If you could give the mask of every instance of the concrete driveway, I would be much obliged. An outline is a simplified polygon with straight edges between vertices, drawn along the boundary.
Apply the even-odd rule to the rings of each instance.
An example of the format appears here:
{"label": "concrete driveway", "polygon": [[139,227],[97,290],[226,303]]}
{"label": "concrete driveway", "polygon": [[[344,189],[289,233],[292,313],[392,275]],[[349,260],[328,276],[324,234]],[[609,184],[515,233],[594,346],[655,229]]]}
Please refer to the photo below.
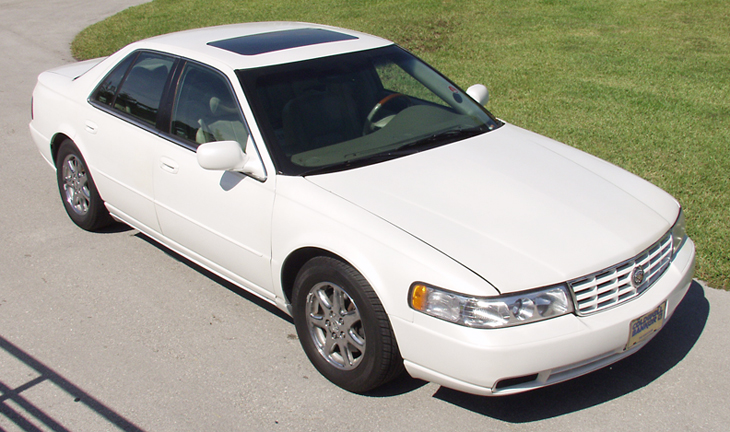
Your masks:
{"label": "concrete driveway", "polygon": [[0,48],[4,65],[0,69],[0,295],[0,431],[24,430],[85,431],[123,430],[168,431],[297,430],[409,430],[512,431],[535,430],[631,431],[638,430],[727,430],[730,419],[730,372],[725,360],[730,354],[730,294],[695,283],[667,327],[643,351],[620,363],[576,380],[523,395],[482,399],[404,377],[373,396],[352,395],[330,384],[313,369],[300,348],[290,320],[243,292],[160,248],[133,230],[121,226],[100,235],[77,230],[63,212],[52,171],[37,152],[28,133],[30,95],[39,71],[72,61],[68,46],[74,35],[89,24],[142,1],[132,0],[0,0]]}

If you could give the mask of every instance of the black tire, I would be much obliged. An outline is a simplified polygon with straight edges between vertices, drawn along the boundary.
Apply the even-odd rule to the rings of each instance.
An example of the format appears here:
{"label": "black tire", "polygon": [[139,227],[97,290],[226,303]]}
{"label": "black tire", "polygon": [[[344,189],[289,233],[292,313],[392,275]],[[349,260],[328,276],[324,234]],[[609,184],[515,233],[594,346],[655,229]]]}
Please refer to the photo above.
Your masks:
{"label": "black tire", "polygon": [[376,294],[363,276],[348,264],[330,257],[315,257],[306,263],[297,275],[293,292],[293,316],[300,343],[315,368],[330,381],[342,388],[355,393],[363,393],[380,386],[400,375],[403,370],[403,362],[386,313]]}
{"label": "black tire", "polygon": [[62,201],[67,214],[74,223],[81,228],[88,231],[96,231],[111,224],[112,220],[97,190],[85,161],[77,147],[70,139],[66,139],[60,145],[56,160],[56,165],[57,182]]}

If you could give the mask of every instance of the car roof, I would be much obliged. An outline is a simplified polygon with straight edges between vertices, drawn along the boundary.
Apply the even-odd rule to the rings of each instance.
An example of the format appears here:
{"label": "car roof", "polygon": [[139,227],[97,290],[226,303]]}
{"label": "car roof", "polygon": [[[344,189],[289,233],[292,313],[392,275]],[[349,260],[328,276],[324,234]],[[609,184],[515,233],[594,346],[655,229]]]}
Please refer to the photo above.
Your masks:
{"label": "car roof", "polygon": [[190,30],[153,37],[130,45],[133,49],[149,49],[170,53],[211,64],[224,64],[233,69],[246,69],[300,61],[315,58],[366,50],[393,44],[389,41],[378,37],[355,31],[334,27],[315,24],[294,22],[263,22],[228,25]]}

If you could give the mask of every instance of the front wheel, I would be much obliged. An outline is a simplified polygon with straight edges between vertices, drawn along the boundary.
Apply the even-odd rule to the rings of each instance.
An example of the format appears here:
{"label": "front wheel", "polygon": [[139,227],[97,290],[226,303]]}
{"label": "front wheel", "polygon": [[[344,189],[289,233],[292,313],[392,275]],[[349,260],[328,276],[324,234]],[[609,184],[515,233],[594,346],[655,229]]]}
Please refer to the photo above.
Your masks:
{"label": "front wheel", "polygon": [[101,198],[98,193],[85,161],[75,144],[71,140],[67,139],[61,143],[57,156],[57,181],[60,194],[66,211],[71,220],[80,228],[90,231],[95,231],[110,224],[112,220]]}
{"label": "front wheel", "polygon": [[296,278],[293,295],[293,316],[298,335],[303,348],[310,360],[320,373],[335,384],[347,390],[358,393],[367,392],[393,379],[403,371],[403,365],[388,318],[377,296],[363,276],[348,264],[330,257],[317,257],[306,263]]}

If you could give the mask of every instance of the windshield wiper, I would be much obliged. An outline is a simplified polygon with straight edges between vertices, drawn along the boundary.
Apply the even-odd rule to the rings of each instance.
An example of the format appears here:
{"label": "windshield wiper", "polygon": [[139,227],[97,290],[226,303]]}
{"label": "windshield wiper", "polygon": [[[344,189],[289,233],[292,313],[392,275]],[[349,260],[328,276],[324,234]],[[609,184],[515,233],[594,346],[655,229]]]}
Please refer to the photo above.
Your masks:
{"label": "windshield wiper", "polygon": [[297,175],[305,177],[305,176],[336,172],[364,166],[380,162],[401,156],[402,155],[389,153],[381,153],[333,164],[316,167],[302,172]]}
{"label": "windshield wiper", "polygon": [[419,152],[440,146],[455,141],[472,137],[483,133],[489,130],[481,126],[473,128],[465,129],[460,128],[441,131],[412,142],[402,145],[392,150],[349,160],[344,162],[312,168],[304,171],[298,174],[300,176],[306,176],[341,171],[373,164]]}
{"label": "windshield wiper", "polygon": [[400,155],[418,152],[439,146],[448,143],[472,137],[487,132],[481,126],[474,128],[464,129],[460,128],[441,131],[413,142],[405,144],[387,153],[393,155]]}

